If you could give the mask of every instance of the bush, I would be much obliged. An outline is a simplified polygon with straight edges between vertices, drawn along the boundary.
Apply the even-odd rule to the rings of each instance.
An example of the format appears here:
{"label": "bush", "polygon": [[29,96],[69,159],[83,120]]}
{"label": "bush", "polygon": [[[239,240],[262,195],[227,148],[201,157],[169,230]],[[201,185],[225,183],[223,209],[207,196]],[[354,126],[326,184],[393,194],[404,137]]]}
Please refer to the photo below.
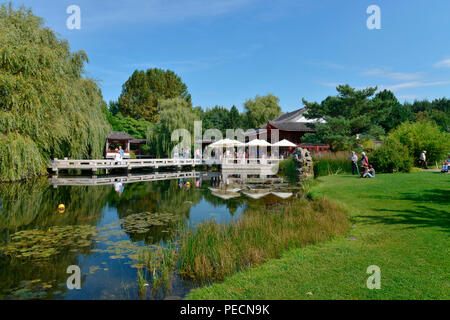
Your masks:
{"label": "bush", "polygon": [[382,146],[375,150],[371,157],[371,161],[370,162],[377,171],[382,172],[388,173],[401,172],[409,172],[413,164],[413,159],[409,153],[408,148],[401,143],[396,139],[392,138],[388,138]]}
{"label": "bush", "polygon": [[427,121],[419,121],[414,123],[406,122],[397,127],[389,136],[390,139],[394,139],[400,142],[401,145],[405,146],[409,153],[413,158],[416,163],[418,163],[419,157],[423,150],[427,150],[427,159],[429,164],[433,163],[433,162],[442,160],[446,155],[450,148],[450,134],[445,132],[440,131],[439,127],[435,123]]}

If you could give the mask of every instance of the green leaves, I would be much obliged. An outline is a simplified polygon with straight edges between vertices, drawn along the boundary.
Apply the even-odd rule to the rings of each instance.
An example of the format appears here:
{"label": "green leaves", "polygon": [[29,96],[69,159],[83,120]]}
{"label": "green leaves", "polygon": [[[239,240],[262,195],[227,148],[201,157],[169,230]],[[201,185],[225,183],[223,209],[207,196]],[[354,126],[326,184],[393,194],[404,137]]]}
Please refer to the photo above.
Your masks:
{"label": "green leaves", "polygon": [[173,71],[155,68],[144,71],[140,71],[136,70],[123,86],[122,92],[119,98],[118,105],[118,109],[123,115],[138,119],[142,118],[151,122],[156,122],[159,117],[159,101],[167,99],[180,98],[187,102],[190,106],[191,102],[191,97],[187,90],[187,86],[182,81],[180,77],[176,75]]}
{"label": "green leaves", "polygon": [[272,120],[277,117],[281,114],[281,108],[279,105],[279,98],[271,94],[265,96],[261,96],[257,95],[254,99],[248,99],[244,104],[244,106],[247,111],[248,126],[251,128],[257,128],[265,124],[270,120]]}
{"label": "green leaves", "polygon": [[84,77],[84,64],[89,59],[84,51],[71,52],[67,41],[59,39],[50,29],[43,27],[42,20],[25,9],[14,10],[11,6],[7,7],[3,5],[0,9],[0,78],[0,146],[2,153],[0,161],[0,180],[17,180],[29,175],[45,173],[47,163],[50,158],[77,157],[81,158],[102,157],[105,139],[110,127],[102,110],[103,100],[97,84],[91,79]]}

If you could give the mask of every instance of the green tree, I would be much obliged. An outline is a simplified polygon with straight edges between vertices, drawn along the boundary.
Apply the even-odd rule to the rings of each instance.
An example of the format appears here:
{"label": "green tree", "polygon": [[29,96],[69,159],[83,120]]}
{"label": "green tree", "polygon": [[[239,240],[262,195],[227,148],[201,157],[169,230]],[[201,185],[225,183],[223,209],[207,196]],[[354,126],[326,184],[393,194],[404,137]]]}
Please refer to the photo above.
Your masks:
{"label": "green tree", "polygon": [[248,99],[244,104],[245,109],[247,112],[247,125],[252,128],[256,128],[261,126],[265,124],[269,121],[277,117],[281,114],[281,108],[279,105],[279,98],[271,94],[265,96],[261,96],[257,95],[254,99]]}
{"label": "green tree", "polygon": [[136,70],[128,80],[123,85],[121,94],[118,101],[119,106],[118,109],[124,116],[128,116],[136,119],[143,118],[148,121],[153,122],[158,120],[159,113],[158,102],[162,100],[177,98],[184,99],[190,106],[191,102],[191,96],[188,91],[186,84],[182,81],[180,77],[170,70],[165,70],[155,68],[145,71],[140,71]]}
{"label": "green tree", "polygon": [[[305,135],[304,141],[330,143],[334,150],[342,150],[347,149],[353,146],[357,140],[357,136],[366,136],[372,138],[380,138],[385,132],[383,125],[393,109],[395,102],[390,92],[384,91],[372,99],[378,87],[372,87],[360,90],[352,88],[348,85],[341,85],[337,87],[338,96],[330,96],[320,103],[314,102],[309,102],[303,99],[303,102],[308,111],[305,116],[311,119],[315,119],[319,118],[324,119],[327,123],[310,124],[316,128],[317,133]],[[386,122],[386,126],[393,125]]]}
{"label": "green tree", "polygon": [[408,148],[395,138],[390,137],[384,142],[382,146],[376,149],[371,156],[370,161],[371,163],[378,172],[392,173],[399,172],[409,172],[413,164],[413,159],[409,152]]}
{"label": "green tree", "polygon": [[123,117],[121,113],[119,113],[115,116],[110,117],[110,122],[114,131],[123,131],[131,135],[137,139],[145,139],[149,127],[150,127],[151,123],[143,119],[136,120],[136,119],[129,117]]}
{"label": "green tree", "polygon": [[230,128],[234,129],[243,128],[243,123],[242,118],[237,107],[233,105],[231,109],[230,108],[229,119]]}
{"label": "green tree", "polygon": [[160,113],[159,121],[155,124],[149,127],[147,134],[147,140],[154,154],[158,157],[168,157],[174,146],[180,142],[172,141],[171,142],[172,132],[177,129],[185,129],[189,131],[190,135],[191,143],[193,143],[194,125],[194,121],[199,119],[189,103],[185,100],[181,98],[175,98],[173,99],[164,100],[159,103]]}
{"label": "green tree", "polygon": [[377,93],[373,99],[375,104],[386,116],[379,119],[378,123],[379,127],[380,125],[386,133],[395,128],[400,124],[406,121],[413,121],[415,117],[412,111],[406,106],[400,103],[392,92],[388,90],[384,90]]}
{"label": "green tree", "polygon": [[424,149],[427,151],[427,160],[430,165],[436,161],[442,160],[447,154],[450,149],[450,133],[442,132],[434,122],[428,121],[419,121],[415,122],[406,122],[402,124],[390,133],[389,138],[391,139],[395,139],[409,150],[409,154],[413,157],[417,165],[420,155]]}
{"label": "green tree", "polygon": [[54,157],[89,158],[97,158],[102,156],[106,137],[110,129],[105,113],[106,106],[96,82],[85,76],[84,65],[88,60],[86,53],[82,51],[71,52],[67,41],[59,39],[53,31],[43,25],[43,20],[32,14],[31,10],[23,8],[16,10],[10,5],[1,5],[0,10],[0,162],[0,180],[16,180],[30,175],[46,173],[49,159]]}
{"label": "green tree", "polygon": [[226,129],[231,128],[230,117],[230,112],[227,108],[219,106],[215,106],[214,108],[208,109],[204,111],[202,119],[203,123],[203,130],[212,129],[218,129],[224,133]]}

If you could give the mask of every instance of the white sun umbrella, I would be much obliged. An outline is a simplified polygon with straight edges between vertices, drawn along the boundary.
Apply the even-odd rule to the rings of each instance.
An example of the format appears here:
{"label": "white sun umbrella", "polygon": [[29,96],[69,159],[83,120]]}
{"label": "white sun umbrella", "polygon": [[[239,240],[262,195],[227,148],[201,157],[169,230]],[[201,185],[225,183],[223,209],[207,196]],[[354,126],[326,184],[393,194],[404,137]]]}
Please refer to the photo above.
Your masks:
{"label": "white sun umbrella", "polygon": [[228,192],[212,192],[211,194],[222,199],[227,200],[238,197],[240,197],[240,193]]}
{"label": "white sun umbrella", "polygon": [[246,142],[246,146],[252,146],[269,147],[273,145],[264,140],[256,139],[255,139],[251,141],[247,143]]}
{"label": "white sun umbrella", "polygon": [[217,141],[209,145],[207,146],[209,147],[214,148],[227,147],[231,147],[242,146],[245,144],[237,140],[226,139],[222,139],[222,140]]}
{"label": "white sun umbrella", "polygon": [[285,139],[282,140],[273,144],[272,146],[277,147],[275,146],[282,147],[296,147],[296,144],[293,143]]}

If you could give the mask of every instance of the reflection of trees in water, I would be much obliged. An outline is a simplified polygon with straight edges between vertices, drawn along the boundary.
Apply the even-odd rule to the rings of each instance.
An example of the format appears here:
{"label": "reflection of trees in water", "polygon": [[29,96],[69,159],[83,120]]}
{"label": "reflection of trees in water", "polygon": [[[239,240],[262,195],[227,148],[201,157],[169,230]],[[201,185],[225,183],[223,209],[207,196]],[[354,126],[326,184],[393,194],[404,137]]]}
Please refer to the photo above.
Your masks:
{"label": "reflection of trees in water", "polygon": [[215,196],[209,191],[208,191],[204,193],[204,199],[209,203],[215,208],[223,206],[225,206],[233,217],[239,207],[245,207],[247,201],[246,201],[245,197],[242,196],[226,200]]}
{"label": "reflection of trees in water", "polygon": [[[200,202],[202,198],[202,190],[193,187],[193,181],[190,180],[191,187],[188,190],[184,185],[185,181],[182,182],[182,188],[180,188],[178,180],[166,180],[168,181],[141,182],[125,185],[123,192],[119,197],[114,191],[110,194],[108,204],[117,208],[118,214],[121,219],[133,214],[145,212],[170,213],[179,217],[179,220],[188,219],[190,214],[190,210],[192,206]],[[152,226],[150,231],[146,233],[128,233],[130,237],[133,241],[143,241],[147,244],[151,244],[164,240],[172,239],[176,231],[178,222],[171,222],[163,226]]]}
{"label": "reflection of trees in water", "polygon": [[[55,189],[48,184],[46,178],[41,177],[29,181],[23,182],[4,184],[0,184],[0,197],[1,201],[0,222],[0,232],[8,234],[13,233],[23,229],[43,229],[57,225],[75,225],[81,223],[95,225],[101,220],[100,213],[106,204],[107,196],[110,192],[110,188],[106,186],[87,187],[83,186],[68,186]],[[58,213],[57,208],[60,203],[64,204],[67,210],[62,214]]]}
{"label": "reflection of trees in water", "polygon": [[[106,204],[107,196],[110,192],[110,187],[106,186],[86,187],[78,186],[53,188],[47,182],[47,178],[40,177],[29,181],[4,184],[0,184],[0,198],[1,202],[0,217],[0,244],[4,244],[12,234],[20,230],[33,229],[45,230],[52,226],[66,226],[84,224],[97,225],[101,218],[100,213]],[[44,261],[39,262],[30,258],[22,259],[2,255],[0,259],[0,288],[10,290],[14,288],[19,289],[23,287],[22,280],[41,280],[32,286],[37,287],[44,282],[53,286],[46,289],[47,295],[40,298],[53,298],[53,292],[57,291],[64,292],[66,288],[65,283],[68,276],[66,270],[69,265],[78,264],[77,259],[78,253],[89,255],[93,245],[73,253],[68,249]],[[62,214],[58,213],[57,207],[61,202],[65,205],[66,211]],[[9,293],[0,291],[0,295],[7,297]],[[62,282],[63,286],[57,287]]]}
{"label": "reflection of trees in water", "polygon": [[[38,298],[35,295],[27,296],[27,294],[45,292],[46,294],[42,296],[37,296],[41,299],[48,299],[57,298],[68,291],[66,284],[67,278],[71,275],[66,273],[68,265],[78,265],[77,254],[72,252],[66,251],[55,256],[44,263],[39,263],[30,259],[28,260],[16,259],[4,256],[0,260],[0,299],[12,298],[15,299],[21,299]],[[89,255],[91,248],[84,248],[80,253]],[[81,284],[82,288],[86,275],[81,274]],[[34,280],[40,280],[33,284],[25,284],[24,282]],[[41,287],[45,284],[49,284],[52,287]],[[29,291],[24,291],[23,288],[31,290]]]}

